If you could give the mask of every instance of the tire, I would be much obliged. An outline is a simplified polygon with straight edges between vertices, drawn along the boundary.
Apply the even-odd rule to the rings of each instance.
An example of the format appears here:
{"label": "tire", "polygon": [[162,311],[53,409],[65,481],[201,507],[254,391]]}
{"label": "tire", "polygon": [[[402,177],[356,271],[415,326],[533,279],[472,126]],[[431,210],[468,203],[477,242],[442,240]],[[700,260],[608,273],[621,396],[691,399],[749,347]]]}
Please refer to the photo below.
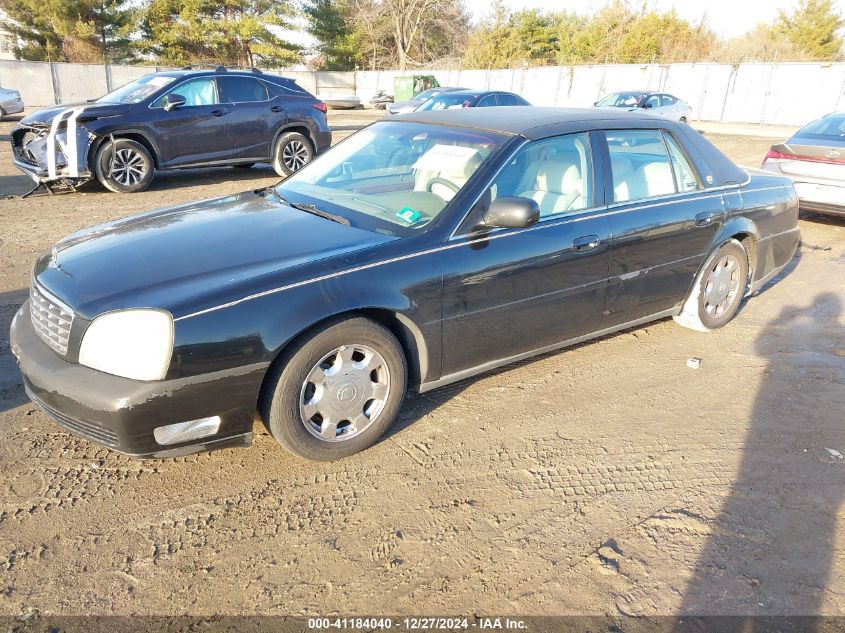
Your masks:
{"label": "tire", "polygon": [[274,145],[272,165],[278,176],[290,176],[313,159],[315,153],[312,145],[308,138],[297,132],[289,132],[281,134]]}
{"label": "tire", "polygon": [[154,162],[150,153],[144,146],[135,140],[119,138],[114,140],[114,148],[111,141],[104,142],[98,149],[95,156],[94,167],[95,174],[100,183],[109,190],[118,193],[135,193],[145,190],[153,180],[154,174]]}
{"label": "tire", "polygon": [[736,315],[748,286],[749,262],[746,250],[737,240],[731,239],[720,247],[709,257],[697,276],[689,295],[684,304],[680,315],[674,317],[675,321],[685,327],[700,331],[710,331],[723,327]]}
{"label": "tire", "polygon": [[256,164],[254,163],[239,163],[241,164],[237,164],[233,165],[234,168],[245,169],[251,168]]}
{"label": "tire", "polygon": [[267,380],[259,404],[259,412],[270,433],[288,451],[306,460],[329,461],[340,459],[368,448],[380,437],[396,418],[405,394],[407,383],[407,364],[401,346],[388,329],[366,318],[355,317],[330,320],[306,333],[279,358]]}

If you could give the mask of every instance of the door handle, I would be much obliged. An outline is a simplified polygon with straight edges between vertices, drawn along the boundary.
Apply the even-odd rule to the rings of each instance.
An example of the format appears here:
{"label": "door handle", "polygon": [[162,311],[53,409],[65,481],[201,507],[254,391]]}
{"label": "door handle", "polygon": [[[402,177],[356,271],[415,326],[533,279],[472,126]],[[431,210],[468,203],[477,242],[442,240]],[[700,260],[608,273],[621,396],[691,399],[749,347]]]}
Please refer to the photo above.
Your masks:
{"label": "door handle", "polygon": [[596,235],[589,235],[580,237],[573,240],[572,247],[575,252],[587,252],[596,249],[600,244],[600,238]]}
{"label": "door handle", "polygon": [[699,214],[695,216],[695,225],[698,227],[705,227],[710,225],[714,222],[715,218],[715,214],[711,212],[705,212]]}
{"label": "door handle", "polygon": [[284,111],[284,107],[279,105],[275,105],[270,108],[270,110],[273,112],[282,112]]}
{"label": "door handle", "polygon": [[223,116],[229,112],[229,110],[225,109],[217,109],[211,112],[212,116],[219,117]]}

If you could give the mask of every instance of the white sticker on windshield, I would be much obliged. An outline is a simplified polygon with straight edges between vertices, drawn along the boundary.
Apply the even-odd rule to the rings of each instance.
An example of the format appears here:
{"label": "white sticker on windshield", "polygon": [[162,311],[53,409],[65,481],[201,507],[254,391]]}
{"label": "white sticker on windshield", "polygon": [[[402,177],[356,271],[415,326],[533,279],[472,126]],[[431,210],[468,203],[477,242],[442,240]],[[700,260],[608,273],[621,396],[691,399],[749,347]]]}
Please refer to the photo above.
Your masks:
{"label": "white sticker on windshield", "polygon": [[416,162],[413,166],[414,169],[444,172],[449,172],[464,166],[471,161],[478,151],[474,148],[461,146],[436,144],[423,154]]}

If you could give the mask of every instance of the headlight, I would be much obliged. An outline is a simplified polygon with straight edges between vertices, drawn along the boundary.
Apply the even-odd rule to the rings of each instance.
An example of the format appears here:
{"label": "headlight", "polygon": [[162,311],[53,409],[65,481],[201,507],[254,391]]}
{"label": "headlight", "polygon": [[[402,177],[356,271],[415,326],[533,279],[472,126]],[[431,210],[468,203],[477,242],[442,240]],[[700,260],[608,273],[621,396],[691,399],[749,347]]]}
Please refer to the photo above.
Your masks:
{"label": "headlight", "polygon": [[85,332],[80,349],[79,363],[106,373],[137,380],[159,380],[164,378],[168,370],[173,348],[173,321],[171,315],[164,311],[149,309],[131,309],[107,313],[96,318]]}

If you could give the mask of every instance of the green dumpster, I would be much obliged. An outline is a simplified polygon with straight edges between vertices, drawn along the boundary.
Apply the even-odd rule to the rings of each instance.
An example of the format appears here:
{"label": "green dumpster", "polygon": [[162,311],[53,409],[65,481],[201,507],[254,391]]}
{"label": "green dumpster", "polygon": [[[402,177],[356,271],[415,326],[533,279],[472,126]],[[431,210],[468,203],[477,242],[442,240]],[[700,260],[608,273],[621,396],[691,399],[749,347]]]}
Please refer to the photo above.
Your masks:
{"label": "green dumpster", "polygon": [[439,84],[433,75],[415,75],[411,76],[403,76],[395,77],[394,82],[394,102],[409,101],[422,92],[431,88],[439,87]]}

